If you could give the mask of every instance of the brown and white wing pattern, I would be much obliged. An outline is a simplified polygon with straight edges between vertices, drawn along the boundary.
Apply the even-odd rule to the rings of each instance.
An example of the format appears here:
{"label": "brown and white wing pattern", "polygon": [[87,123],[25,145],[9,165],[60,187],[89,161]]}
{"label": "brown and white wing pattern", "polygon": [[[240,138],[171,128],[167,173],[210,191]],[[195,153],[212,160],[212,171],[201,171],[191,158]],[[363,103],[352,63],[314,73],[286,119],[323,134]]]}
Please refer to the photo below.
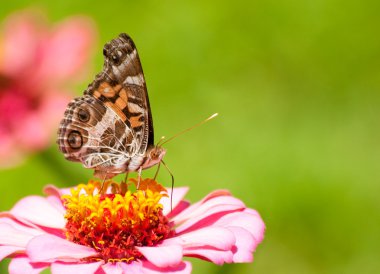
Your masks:
{"label": "brown and white wing pattern", "polygon": [[153,146],[153,125],[148,96],[142,68],[136,48],[130,37],[125,34],[120,34],[117,38],[106,44],[103,50],[105,60],[103,70],[88,87],[85,91],[83,96],[73,100],[68,106],[58,132],[58,142],[60,149],[68,160],[81,162],[85,167],[95,169],[96,177],[111,177],[122,172],[134,171],[140,168],[146,159],[147,149]]}
{"label": "brown and white wing pattern", "polygon": [[145,153],[149,144],[153,144],[153,125],[146,85],[139,57],[134,43],[130,37],[125,34],[121,34],[120,36],[105,45],[103,51],[105,59],[103,70],[85,92],[85,95],[89,94],[102,101],[105,105],[113,110],[131,130],[134,140],[136,144],[135,149],[137,150],[131,152],[132,155]]}

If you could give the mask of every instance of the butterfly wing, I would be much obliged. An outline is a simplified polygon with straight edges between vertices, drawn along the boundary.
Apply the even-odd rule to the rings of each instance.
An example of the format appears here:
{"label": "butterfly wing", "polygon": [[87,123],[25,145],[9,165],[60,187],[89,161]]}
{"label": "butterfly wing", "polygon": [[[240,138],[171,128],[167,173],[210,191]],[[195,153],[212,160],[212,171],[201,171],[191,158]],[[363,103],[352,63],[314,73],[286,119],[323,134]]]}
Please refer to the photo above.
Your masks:
{"label": "butterfly wing", "polygon": [[153,145],[154,141],[153,123],[145,80],[137,50],[133,41],[127,34],[120,34],[118,38],[114,39],[105,45],[103,51],[105,59],[103,71],[98,75],[93,83],[88,88],[85,93],[93,96],[105,104],[105,106],[113,111],[117,114],[130,130],[130,136],[127,136],[127,143],[134,142],[133,149],[128,152],[131,157],[137,154],[144,155],[147,149],[148,145]]}
{"label": "butterfly wing", "polygon": [[106,168],[114,166],[118,166],[122,161],[130,157],[125,152],[125,146],[122,142],[124,136],[130,135],[130,129],[128,129],[117,114],[109,109],[102,103],[92,96],[86,95],[75,99],[68,105],[58,133],[59,135],[58,141],[60,149],[68,160],[82,162],[85,167],[97,169],[102,167]]}
{"label": "butterfly wing", "polygon": [[131,38],[125,34],[121,34],[119,37],[106,44],[103,51],[105,58],[103,71],[97,75],[95,79],[84,92],[84,96],[74,99],[69,105],[60,126],[58,142],[61,150],[67,159],[82,162],[85,167],[95,169],[97,174],[116,174],[128,171],[133,171],[140,167],[148,147],[154,143],[153,124],[145,81],[137,50]]}

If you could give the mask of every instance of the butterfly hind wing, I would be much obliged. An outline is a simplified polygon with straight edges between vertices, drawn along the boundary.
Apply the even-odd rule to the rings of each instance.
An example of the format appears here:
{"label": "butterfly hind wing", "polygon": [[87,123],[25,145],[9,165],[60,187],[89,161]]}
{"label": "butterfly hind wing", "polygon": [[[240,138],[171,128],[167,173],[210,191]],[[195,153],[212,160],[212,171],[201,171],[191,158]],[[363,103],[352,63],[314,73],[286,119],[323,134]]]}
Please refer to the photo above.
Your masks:
{"label": "butterfly hind wing", "polygon": [[[118,159],[122,160],[126,158],[124,152],[124,144],[119,140],[123,140],[123,136],[127,136],[131,134],[130,129],[126,127],[118,115],[109,109],[101,102],[92,96],[86,95],[74,99],[68,106],[65,113],[58,132],[58,137],[57,141],[60,149],[64,154],[65,158],[72,161],[79,161],[87,168],[91,168],[95,169],[99,167],[104,168],[118,165]],[[122,131],[123,135],[117,133]]]}

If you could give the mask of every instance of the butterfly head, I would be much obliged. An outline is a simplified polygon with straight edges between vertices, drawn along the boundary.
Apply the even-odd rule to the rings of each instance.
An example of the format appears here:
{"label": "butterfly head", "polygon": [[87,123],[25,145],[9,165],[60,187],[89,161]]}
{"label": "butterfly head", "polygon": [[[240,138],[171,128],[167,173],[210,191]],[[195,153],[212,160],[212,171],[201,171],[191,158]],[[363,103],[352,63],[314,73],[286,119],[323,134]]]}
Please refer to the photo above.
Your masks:
{"label": "butterfly head", "polygon": [[160,146],[152,146],[146,153],[146,159],[142,166],[143,169],[146,169],[155,165],[161,162],[166,153],[166,150]]}

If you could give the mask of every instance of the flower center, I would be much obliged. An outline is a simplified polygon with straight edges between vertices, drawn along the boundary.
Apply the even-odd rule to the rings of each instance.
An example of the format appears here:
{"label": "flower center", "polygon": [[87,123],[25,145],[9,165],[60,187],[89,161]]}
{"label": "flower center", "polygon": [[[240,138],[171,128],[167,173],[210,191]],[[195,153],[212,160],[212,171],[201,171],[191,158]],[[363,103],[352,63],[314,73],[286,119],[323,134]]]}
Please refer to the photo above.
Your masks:
{"label": "flower center", "polygon": [[[90,261],[97,260],[103,260],[107,262],[114,262],[118,261],[131,262],[144,256],[134,247],[138,246],[154,246],[164,239],[173,235],[172,225],[162,212],[162,206],[159,202],[162,196],[167,194],[162,194],[162,187],[155,186],[150,188],[140,189],[134,192],[129,191],[115,183],[111,183],[112,187],[112,191],[108,191],[104,194],[100,194],[101,182],[89,181],[87,185],[82,184],[71,190],[71,195],[63,195],[62,198],[66,211],[66,235],[67,239],[75,243],[91,247],[98,251],[99,257],[85,259]],[[142,186],[149,186],[147,180],[152,181],[148,179],[142,181]],[[111,189],[107,183],[104,189]]]}

